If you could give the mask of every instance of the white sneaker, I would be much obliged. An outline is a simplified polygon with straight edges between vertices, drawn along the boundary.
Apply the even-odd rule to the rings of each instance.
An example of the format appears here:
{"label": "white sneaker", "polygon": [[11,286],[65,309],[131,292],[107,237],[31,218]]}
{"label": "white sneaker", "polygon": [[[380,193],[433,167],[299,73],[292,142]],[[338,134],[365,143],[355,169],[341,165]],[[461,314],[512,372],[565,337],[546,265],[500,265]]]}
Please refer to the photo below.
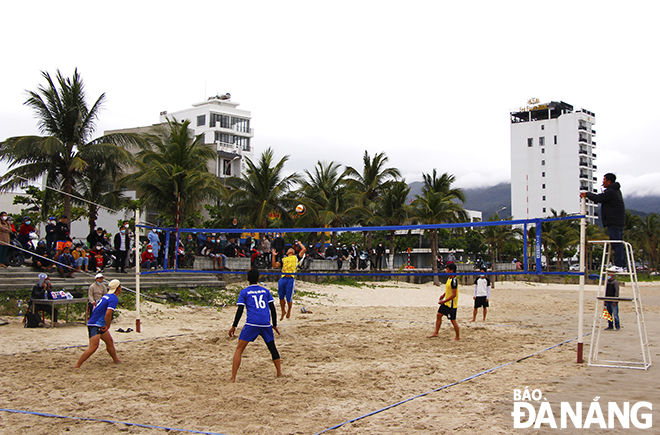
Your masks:
{"label": "white sneaker", "polygon": [[626,271],[626,269],[625,268],[613,265],[608,268],[607,267],[607,272],[614,273],[625,273]]}

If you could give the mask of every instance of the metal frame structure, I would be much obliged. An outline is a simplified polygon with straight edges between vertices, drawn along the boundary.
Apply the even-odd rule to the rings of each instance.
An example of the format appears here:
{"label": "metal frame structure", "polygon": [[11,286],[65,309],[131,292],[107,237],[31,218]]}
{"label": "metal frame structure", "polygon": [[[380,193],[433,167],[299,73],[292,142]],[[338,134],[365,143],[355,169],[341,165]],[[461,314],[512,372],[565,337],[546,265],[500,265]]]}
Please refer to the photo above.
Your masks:
{"label": "metal frame structure", "polygon": [[[648,337],[645,325],[643,311],[632,246],[629,242],[613,240],[601,240],[589,242],[604,245],[601,267],[595,306],[588,363],[591,366],[615,368],[625,368],[646,370],[652,365]],[[618,302],[633,302],[636,318],[637,329],[641,351],[641,360],[634,359],[624,360],[610,360],[600,359],[600,350],[602,327],[602,301]],[[605,297],[605,291],[608,272],[606,268],[609,263],[613,243],[622,243],[625,249],[627,264],[627,271],[615,273],[616,275],[629,276],[632,288],[632,297]],[[616,335],[607,335],[613,337]]]}

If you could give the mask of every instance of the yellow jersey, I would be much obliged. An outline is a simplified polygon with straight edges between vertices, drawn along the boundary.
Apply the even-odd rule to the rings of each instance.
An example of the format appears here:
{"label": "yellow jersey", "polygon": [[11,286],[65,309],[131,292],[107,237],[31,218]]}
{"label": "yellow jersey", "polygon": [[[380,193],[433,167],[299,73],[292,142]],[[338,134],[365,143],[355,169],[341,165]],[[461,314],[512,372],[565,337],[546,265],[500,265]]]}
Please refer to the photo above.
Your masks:
{"label": "yellow jersey", "polygon": [[443,304],[451,308],[457,308],[458,298],[458,283],[456,277],[448,279],[446,283],[445,298],[452,294],[452,288],[455,292],[454,298],[448,300]]}
{"label": "yellow jersey", "polygon": [[283,276],[289,276],[297,271],[298,259],[296,255],[290,255],[282,259],[282,270]]}

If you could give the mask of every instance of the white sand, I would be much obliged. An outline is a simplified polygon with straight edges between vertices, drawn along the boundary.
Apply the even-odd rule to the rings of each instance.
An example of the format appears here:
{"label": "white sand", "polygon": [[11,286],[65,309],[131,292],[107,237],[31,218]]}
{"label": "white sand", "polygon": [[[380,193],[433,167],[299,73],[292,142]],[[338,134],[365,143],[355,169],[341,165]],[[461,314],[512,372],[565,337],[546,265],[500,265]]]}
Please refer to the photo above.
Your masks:
{"label": "white sand", "polygon": [[[442,287],[390,282],[359,288],[320,285],[298,282],[296,288],[322,295],[295,300],[292,318],[281,321],[276,343],[282,358],[283,378],[277,378],[268,351],[261,338],[247,347],[236,384],[228,383],[236,340],[227,336],[236,308],[169,307],[149,302],[142,306],[142,333],[120,334],[115,329],[135,328],[135,312],[122,311],[111,329],[122,364],[113,365],[103,346],[76,372],[72,368],[87,343],[86,328],[81,324],[60,324],[56,328],[24,329],[16,318],[0,329],[0,408],[230,434],[311,434],[534,353],[576,336],[578,286],[498,283],[492,294],[486,323],[481,322],[481,309],[475,323],[468,323],[472,316],[472,286],[460,287],[458,320],[461,328],[461,341],[453,342],[453,328],[445,319],[439,338],[429,339]],[[571,342],[533,357],[332,430],[330,434],[555,433],[559,429],[524,430],[512,428],[513,388],[540,388],[550,402],[592,401],[594,397],[616,402],[648,400],[654,402],[653,427],[660,427],[658,414],[660,382],[656,365],[648,371],[598,368],[576,363],[576,341]],[[0,433],[71,434],[166,433],[161,429],[0,412]],[[644,307],[653,356],[657,359],[660,324],[660,286],[643,286]],[[635,352],[635,331],[631,306],[621,306],[622,331],[606,337],[608,352]],[[585,332],[590,332],[595,305],[595,287],[588,287],[585,310]],[[313,314],[300,314],[303,304]],[[606,433],[632,433],[621,428]],[[590,337],[584,338],[586,359]]]}

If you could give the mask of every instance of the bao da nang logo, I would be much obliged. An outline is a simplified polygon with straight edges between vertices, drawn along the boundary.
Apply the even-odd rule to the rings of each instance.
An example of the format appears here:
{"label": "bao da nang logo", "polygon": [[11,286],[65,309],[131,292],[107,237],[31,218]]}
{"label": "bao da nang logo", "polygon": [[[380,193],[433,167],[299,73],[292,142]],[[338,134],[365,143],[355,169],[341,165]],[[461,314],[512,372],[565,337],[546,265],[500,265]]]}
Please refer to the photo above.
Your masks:
{"label": "bao da nang logo", "polygon": [[617,427],[643,429],[652,428],[652,404],[648,402],[601,402],[598,396],[588,403],[577,402],[573,403],[565,402],[552,405],[544,398],[542,393],[538,388],[530,391],[527,387],[523,390],[514,389],[513,399],[514,399],[512,416],[514,428],[539,428],[544,427],[565,429],[566,428],[600,428],[605,429]]}

